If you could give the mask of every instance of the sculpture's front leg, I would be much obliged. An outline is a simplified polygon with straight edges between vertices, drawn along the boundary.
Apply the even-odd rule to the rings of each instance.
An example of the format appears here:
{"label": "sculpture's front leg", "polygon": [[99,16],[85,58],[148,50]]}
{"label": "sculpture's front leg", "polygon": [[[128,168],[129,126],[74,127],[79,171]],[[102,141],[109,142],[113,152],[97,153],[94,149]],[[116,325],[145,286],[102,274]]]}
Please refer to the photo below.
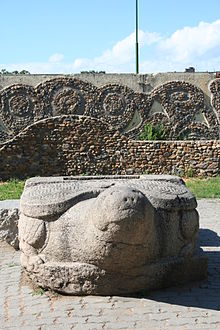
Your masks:
{"label": "sculpture's front leg", "polygon": [[20,217],[18,225],[19,235],[19,247],[22,252],[21,261],[23,266],[27,268],[32,268],[36,265],[38,265],[45,262],[45,258],[43,254],[40,253],[45,246],[46,242],[47,234],[46,224],[43,220],[27,217],[23,214]]}

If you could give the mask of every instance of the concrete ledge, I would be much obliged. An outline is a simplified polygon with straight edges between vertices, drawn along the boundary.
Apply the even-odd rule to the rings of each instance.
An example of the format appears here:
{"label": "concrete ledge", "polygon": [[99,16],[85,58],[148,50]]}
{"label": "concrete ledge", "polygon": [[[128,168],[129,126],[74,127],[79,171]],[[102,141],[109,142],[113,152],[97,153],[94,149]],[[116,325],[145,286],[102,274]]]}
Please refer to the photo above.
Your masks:
{"label": "concrete ledge", "polygon": [[6,200],[0,201],[0,209],[16,209],[14,208],[19,209],[20,207],[20,200],[18,199],[14,199],[16,200]]}

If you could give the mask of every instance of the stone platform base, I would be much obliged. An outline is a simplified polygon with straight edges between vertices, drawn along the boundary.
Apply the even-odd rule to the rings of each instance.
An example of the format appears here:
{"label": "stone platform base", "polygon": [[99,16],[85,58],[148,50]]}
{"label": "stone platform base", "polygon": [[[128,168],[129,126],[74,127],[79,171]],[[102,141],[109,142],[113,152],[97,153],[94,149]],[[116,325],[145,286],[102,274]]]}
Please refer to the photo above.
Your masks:
{"label": "stone platform base", "polygon": [[208,258],[203,254],[197,254],[190,258],[179,257],[171,260],[163,260],[157,263],[149,264],[140,268],[134,268],[122,273],[109,273],[93,265],[84,263],[56,263],[48,262],[40,265],[28,266],[25,271],[29,278],[38,286],[58,292],[73,295],[127,295],[145,291],[159,289],[182,284],[192,281],[199,281],[205,279],[207,275]]}

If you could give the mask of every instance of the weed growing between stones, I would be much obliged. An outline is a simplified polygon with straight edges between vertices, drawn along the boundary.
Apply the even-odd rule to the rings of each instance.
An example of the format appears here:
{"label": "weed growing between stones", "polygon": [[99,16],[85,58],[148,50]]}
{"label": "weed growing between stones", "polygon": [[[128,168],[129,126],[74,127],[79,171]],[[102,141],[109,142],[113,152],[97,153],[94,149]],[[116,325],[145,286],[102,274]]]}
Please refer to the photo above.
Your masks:
{"label": "weed growing between stones", "polygon": [[156,141],[157,140],[166,140],[167,131],[166,130],[163,124],[159,124],[155,126],[149,123],[147,123],[144,127],[144,131],[140,134],[139,139],[142,140],[152,141],[152,140]]}
{"label": "weed growing between stones", "polygon": [[172,175],[176,175],[181,177],[184,178],[191,178],[195,177],[195,173],[193,169],[194,168],[189,167],[185,167],[185,170],[183,167],[179,168],[175,166],[174,166],[172,171]]}
{"label": "weed growing between stones", "polygon": [[20,265],[16,263],[12,263],[8,265],[9,268],[16,267]]}
{"label": "weed growing between stones", "polygon": [[194,176],[194,170],[191,168],[186,168],[185,171],[185,177],[188,178],[193,178]]}
{"label": "weed growing between stones", "polygon": [[37,296],[35,295],[42,296],[45,292],[45,290],[43,288],[39,287],[37,287],[32,294],[32,296]]}

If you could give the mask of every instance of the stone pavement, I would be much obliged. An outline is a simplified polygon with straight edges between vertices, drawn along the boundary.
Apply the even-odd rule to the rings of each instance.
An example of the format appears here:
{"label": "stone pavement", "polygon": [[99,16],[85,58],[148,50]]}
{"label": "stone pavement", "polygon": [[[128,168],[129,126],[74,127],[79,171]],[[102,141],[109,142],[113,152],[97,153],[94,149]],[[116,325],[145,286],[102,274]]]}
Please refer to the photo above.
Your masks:
{"label": "stone pavement", "polygon": [[19,260],[20,252],[16,251],[5,243],[1,243],[0,248],[0,329],[31,329],[35,330],[58,329],[66,330],[71,329],[91,330],[96,329],[111,330],[126,329],[185,329],[220,329],[220,200],[203,200],[199,200],[200,228],[199,243],[209,258],[208,279],[200,283],[195,283],[185,286],[152,292],[143,297],[110,297],[92,296],[80,297],[60,296],[53,293],[42,292],[38,289],[34,291],[22,274]]}

